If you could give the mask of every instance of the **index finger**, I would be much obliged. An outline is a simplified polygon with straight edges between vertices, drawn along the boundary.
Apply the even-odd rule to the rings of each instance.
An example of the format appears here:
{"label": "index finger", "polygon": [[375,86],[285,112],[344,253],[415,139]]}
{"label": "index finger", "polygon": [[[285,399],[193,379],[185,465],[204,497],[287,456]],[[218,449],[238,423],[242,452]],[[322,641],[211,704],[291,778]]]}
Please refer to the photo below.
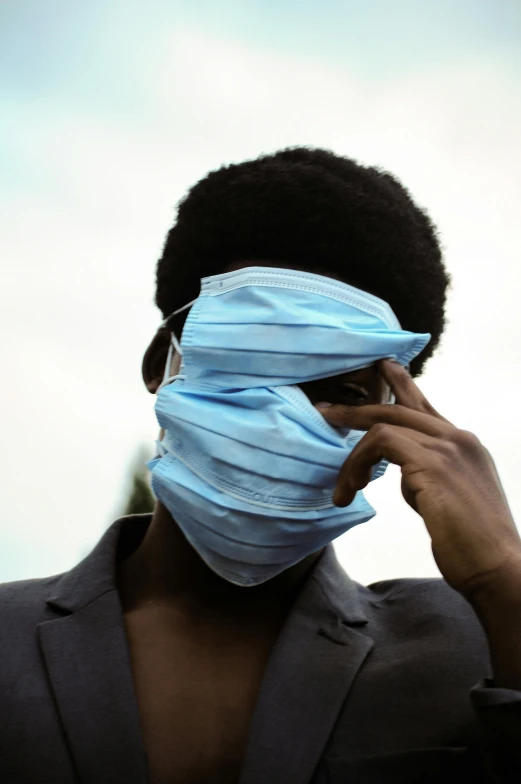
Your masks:
{"label": "index finger", "polygon": [[383,377],[390,386],[395,396],[397,403],[403,406],[414,410],[423,412],[448,422],[430,403],[420,390],[406,369],[395,360],[383,359],[378,362]]}

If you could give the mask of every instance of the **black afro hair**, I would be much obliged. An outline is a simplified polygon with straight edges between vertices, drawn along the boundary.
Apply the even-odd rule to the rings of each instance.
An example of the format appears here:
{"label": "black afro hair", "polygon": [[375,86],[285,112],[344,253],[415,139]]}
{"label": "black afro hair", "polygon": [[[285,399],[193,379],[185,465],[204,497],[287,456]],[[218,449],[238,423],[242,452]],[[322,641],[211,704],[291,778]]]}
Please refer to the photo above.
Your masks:
{"label": "black afro hair", "polygon": [[230,262],[269,263],[306,268],[319,273],[336,275],[346,282],[376,295],[388,302],[405,330],[431,333],[432,340],[411,365],[411,375],[418,376],[436,347],[443,331],[446,294],[449,278],[444,266],[435,228],[426,213],[414,204],[407,190],[389,173],[321,149],[291,148],[238,164],[228,165],[210,173],[195,185],[180,202],[176,222],[168,234],[157,268],[156,302],[165,317],[199,295],[201,277],[220,273]]}

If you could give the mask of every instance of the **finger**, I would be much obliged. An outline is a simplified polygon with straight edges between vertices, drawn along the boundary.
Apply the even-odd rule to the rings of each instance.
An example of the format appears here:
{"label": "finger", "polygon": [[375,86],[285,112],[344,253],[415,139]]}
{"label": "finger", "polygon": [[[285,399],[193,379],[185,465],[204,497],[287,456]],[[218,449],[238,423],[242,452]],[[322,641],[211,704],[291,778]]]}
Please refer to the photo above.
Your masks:
{"label": "finger", "polygon": [[412,409],[425,412],[442,420],[448,421],[437,412],[420,390],[406,369],[396,362],[388,359],[384,359],[379,362],[380,369],[384,378],[390,385],[395,395],[397,403]]}
{"label": "finger", "polygon": [[346,506],[352,501],[356,492],[365,488],[371,479],[373,466],[385,459],[394,464],[399,465],[402,469],[408,463],[414,462],[418,464],[425,463],[425,451],[430,449],[434,453],[432,437],[417,431],[385,424],[374,427],[355,447],[341,468],[333,499],[336,506]]}
{"label": "finger", "polygon": [[335,404],[323,409],[318,409],[329,424],[335,427],[349,427],[356,430],[367,430],[379,423],[383,423],[413,430],[435,437],[447,436],[454,428],[448,421],[424,412],[415,410],[398,404],[392,405],[376,405],[346,406],[339,404]]}

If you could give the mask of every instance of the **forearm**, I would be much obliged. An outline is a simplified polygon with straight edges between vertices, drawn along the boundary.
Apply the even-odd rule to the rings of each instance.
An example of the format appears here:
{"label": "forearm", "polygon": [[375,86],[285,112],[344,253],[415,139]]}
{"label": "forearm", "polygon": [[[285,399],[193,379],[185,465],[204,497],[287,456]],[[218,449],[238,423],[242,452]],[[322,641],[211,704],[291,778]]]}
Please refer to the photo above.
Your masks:
{"label": "forearm", "polygon": [[521,691],[521,559],[519,563],[505,571],[489,586],[478,593],[470,601],[486,633],[490,650],[494,682],[495,687]]}

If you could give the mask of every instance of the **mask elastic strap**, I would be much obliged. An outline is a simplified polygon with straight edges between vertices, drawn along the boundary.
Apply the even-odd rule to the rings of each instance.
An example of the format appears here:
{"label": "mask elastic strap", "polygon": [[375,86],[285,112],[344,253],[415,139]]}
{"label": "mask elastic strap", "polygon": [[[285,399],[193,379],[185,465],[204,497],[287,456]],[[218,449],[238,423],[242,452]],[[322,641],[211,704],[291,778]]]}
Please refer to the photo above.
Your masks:
{"label": "mask elastic strap", "polygon": [[[169,376],[168,373],[170,369],[170,365],[172,358],[174,345],[172,341],[170,344],[164,376],[163,380],[156,390],[156,396],[161,389],[179,378],[185,379],[187,374],[177,374],[173,376]],[[163,457],[169,452],[165,448],[162,443],[165,433],[164,428],[160,428],[158,438],[156,441],[157,453],[157,457]]]}
{"label": "mask elastic strap", "polygon": [[195,299],[173,312],[161,323],[160,327],[163,328],[168,326],[168,323],[172,317],[185,310],[193,305],[197,298],[195,298]]}
{"label": "mask elastic strap", "polygon": [[164,386],[168,385],[174,381],[179,378],[185,379],[187,374],[179,373],[174,375],[170,375],[170,371],[173,354],[175,347],[173,341],[171,341],[167,357],[163,379],[161,383],[156,390],[156,395]]}
{"label": "mask elastic strap", "polygon": [[[179,342],[173,330],[170,330],[171,338],[166,361],[163,379],[156,391],[156,395],[160,390],[160,389],[176,380],[178,378],[186,378],[185,374],[170,375],[170,370],[174,352],[175,350],[182,358],[183,354],[183,351]],[[195,299],[172,313],[161,323],[160,328],[168,328],[168,323],[172,317],[192,306],[195,301]]]}

